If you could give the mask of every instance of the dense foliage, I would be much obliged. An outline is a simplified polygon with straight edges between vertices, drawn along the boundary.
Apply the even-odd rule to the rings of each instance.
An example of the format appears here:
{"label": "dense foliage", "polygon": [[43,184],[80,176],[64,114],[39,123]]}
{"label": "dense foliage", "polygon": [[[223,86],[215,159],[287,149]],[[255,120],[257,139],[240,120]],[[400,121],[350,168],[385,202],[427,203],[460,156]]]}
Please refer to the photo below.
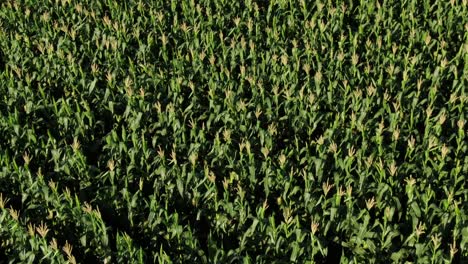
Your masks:
{"label": "dense foliage", "polygon": [[9,0],[0,2],[0,257],[6,263],[54,263],[95,261],[106,263],[404,263],[454,263],[468,260],[468,155],[466,134],[468,57],[468,8],[466,0],[348,1],[293,1],[281,0],[213,1]]}

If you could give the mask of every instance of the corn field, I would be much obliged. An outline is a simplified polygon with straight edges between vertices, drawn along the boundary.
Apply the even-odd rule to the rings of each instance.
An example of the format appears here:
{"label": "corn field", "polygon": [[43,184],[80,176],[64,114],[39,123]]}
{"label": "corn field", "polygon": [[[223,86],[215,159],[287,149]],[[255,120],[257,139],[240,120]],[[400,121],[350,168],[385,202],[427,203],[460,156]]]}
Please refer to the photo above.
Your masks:
{"label": "corn field", "polygon": [[468,114],[468,0],[338,1],[314,0],[179,1],[7,0],[0,2],[0,263],[417,263],[468,263],[468,146],[466,121]]}

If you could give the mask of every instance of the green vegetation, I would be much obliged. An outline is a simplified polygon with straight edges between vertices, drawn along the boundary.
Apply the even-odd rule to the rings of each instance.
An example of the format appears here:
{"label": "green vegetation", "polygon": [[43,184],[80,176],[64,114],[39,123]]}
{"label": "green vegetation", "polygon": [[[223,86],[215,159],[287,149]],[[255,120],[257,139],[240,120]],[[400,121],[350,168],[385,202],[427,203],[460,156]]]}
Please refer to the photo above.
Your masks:
{"label": "green vegetation", "polygon": [[294,1],[280,0],[214,1],[8,0],[0,2],[0,263],[210,263],[437,263],[465,263],[468,259],[468,162],[467,137],[468,5],[466,0],[348,1]]}

